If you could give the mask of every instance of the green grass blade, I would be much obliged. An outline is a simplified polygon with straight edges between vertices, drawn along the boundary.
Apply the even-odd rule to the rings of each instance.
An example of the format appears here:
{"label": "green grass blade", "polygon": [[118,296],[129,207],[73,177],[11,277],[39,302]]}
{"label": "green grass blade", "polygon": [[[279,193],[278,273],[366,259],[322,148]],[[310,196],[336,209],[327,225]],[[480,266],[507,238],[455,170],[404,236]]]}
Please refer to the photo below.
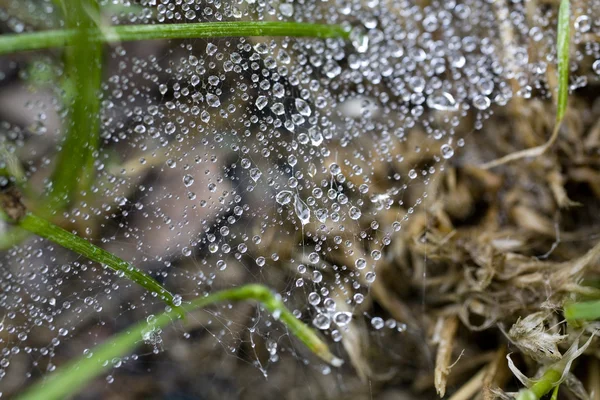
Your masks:
{"label": "green grass blade", "polygon": [[564,315],[567,321],[574,322],[579,320],[586,321],[595,320],[600,319],[600,300],[594,300],[596,301],[591,301],[571,303],[564,306]]}
{"label": "green grass blade", "polygon": [[[46,400],[63,399],[76,393],[89,381],[111,367],[111,361],[128,353],[138,346],[141,342],[144,334],[155,329],[161,329],[172,323],[178,316],[174,310],[157,316],[149,322],[143,321],[114,336],[106,342],[99,345],[91,350],[92,356],[83,356],[71,362],[32,387],[20,396],[17,400],[36,400],[42,398]],[[292,334],[296,335],[304,344],[323,360],[335,366],[340,366],[342,361],[334,356],[313,330],[299,320],[289,311],[278,297],[265,286],[250,284],[238,288],[220,291],[205,297],[198,298],[181,306],[186,313],[218,302],[231,301],[255,300],[263,304],[267,310],[284,323]]]}
{"label": "green grass blade", "polygon": [[7,231],[0,234],[0,251],[4,251],[9,249],[12,247],[21,243],[29,237],[32,234],[26,230],[20,229],[17,227],[10,227]]}
{"label": "green grass blade", "polygon": [[517,396],[516,400],[537,400],[541,398],[548,393],[555,387],[558,385],[562,376],[562,372],[552,368],[548,369],[536,383],[528,389],[521,390]]}
{"label": "green grass blade", "polygon": [[558,83],[557,111],[556,118],[557,123],[563,120],[567,108],[569,79],[569,62],[570,22],[570,5],[569,0],[561,0],[558,17],[557,38],[557,51]]}
{"label": "green grass blade", "polygon": [[67,3],[63,1],[66,23],[69,28],[75,28],[65,42],[70,45],[65,51],[65,74],[69,85],[73,88],[72,96],[67,96],[69,115],[70,119],[66,128],[66,134],[54,170],[50,195],[50,202],[46,205],[51,211],[62,209],[69,205],[78,193],[86,192],[92,181],[94,166],[94,155],[97,150],[99,139],[100,90],[102,70],[102,45],[94,38],[98,31],[92,13],[98,13],[99,9],[95,0],[74,0]]}
{"label": "green grass blade", "polygon": [[131,264],[108,252],[92,244],[86,240],[65,230],[58,226],[31,213],[27,213],[21,218],[16,221],[12,220],[0,210],[0,216],[23,230],[30,232],[86,257],[91,260],[97,262],[110,268],[115,271],[118,275],[127,278],[151,292],[156,294],[169,305],[178,308],[174,302],[172,294],[150,276],[144,272],[136,268]]}
{"label": "green grass blade", "polygon": [[570,5],[569,0],[561,0],[557,26],[557,53],[558,87],[556,122],[552,134],[548,141],[542,145],[512,153],[500,158],[481,165],[482,169],[489,169],[497,167],[519,159],[538,157],[545,153],[552,146],[559,136],[561,124],[566,111],[568,99],[569,77],[569,53],[570,31]]}
{"label": "green grass blade", "polygon": [[558,400],[558,394],[560,386],[561,385],[556,385],[552,393],[550,400]]}
{"label": "green grass blade", "polygon": [[[163,39],[189,39],[232,37],[277,36],[335,38],[349,39],[349,33],[339,25],[287,22],[223,22],[168,24],[136,25],[115,26],[105,32],[92,31],[87,35],[91,41],[101,41],[109,43],[131,41]],[[77,34],[76,30],[68,29],[66,30],[53,30],[28,33],[0,35],[0,54],[7,54],[23,51],[57,48],[68,46]]]}

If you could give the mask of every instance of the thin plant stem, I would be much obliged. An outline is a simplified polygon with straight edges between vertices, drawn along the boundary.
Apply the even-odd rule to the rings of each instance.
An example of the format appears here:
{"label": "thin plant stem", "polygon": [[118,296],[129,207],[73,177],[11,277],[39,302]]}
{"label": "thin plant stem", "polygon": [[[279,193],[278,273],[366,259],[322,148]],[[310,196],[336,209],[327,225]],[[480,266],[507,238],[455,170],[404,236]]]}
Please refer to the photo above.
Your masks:
{"label": "thin plant stem", "polygon": [[[175,311],[168,311],[148,320],[142,321],[111,338],[106,342],[91,349],[90,354],[81,357],[68,363],[57,371],[33,386],[20,396],[17,400],[33,400],[42,398],[47,400],[62,399],[76,393],[89,381],[111,367],[113,359],[121,357],[140,345],[143,338],[169,325],[179,317]],[[289,330],[295,336],[320,358],[334,366],[341,366],[343,361],[332,354],[326,345],[313,330],[295,317],[285,306],[278,296],[263,285],[250,284],[236,288],[219,291],[208,296],[195,299],[180,306],[187,313],[219,302],[252,300],[262,303],[264,307],[285,325]]]}
{"label": "thin plant stem", "polygon": [[92,244],[86,240],[59,227],[46,220],[31,213],[27,213],[21,218],[17,220],[12,220],[4,213],[0,211],[0,217],[12,223],[17,227],[51,241],[63,247],[73,251],[89,259],[108,267],[116,272],[118,276],[124,277],[132,281],[158,296],[169,305],[173,307],[178,308],[173,295],[149,275],[109,252]]}
{"label": "thin plant stem", "polygon": [[563,120],[567,107],[568,98],[569,66],[569,61],[570,51],[569,47],[570,35],[570,4],[569,0],[561,0],[558,17],[557,36],[557,58],[558,80],[558,88],[556,123],[558,124]]}
{"label": "thin plant stem", "polygon": [[[287,22],[273,22],[259,21],[257,22],[221,22],[199,23],[163,24],[113,26],[104,31],[93,30],[89,32],[91,40],[110,43],[145,40],[168,39],[188,39],[234,37],[273,36],[332,38],[349,38],[349,32],[339,25],[330,25],[309,23]],[[0,35],[0,54],[7,54],[23,51],[38,50],[68,46],[77,34],[77,30],[67,29],[65,30],[53,30],[25,33]]]}
{"label": "thin plant stem", "polygon": [[481,165],[482,169],[489,169],[497,167],[519,159],[538,157],[542,155],[549,149],[550,149],[558,137],[567,107],[568,99],[569,63],[570,17],[570,5],[569,0],[561,0],[559,11],[557,29],[557,55],[558,85],[557,108],[555,125],[549,140],[542,145],[512,153],[500,158]]}

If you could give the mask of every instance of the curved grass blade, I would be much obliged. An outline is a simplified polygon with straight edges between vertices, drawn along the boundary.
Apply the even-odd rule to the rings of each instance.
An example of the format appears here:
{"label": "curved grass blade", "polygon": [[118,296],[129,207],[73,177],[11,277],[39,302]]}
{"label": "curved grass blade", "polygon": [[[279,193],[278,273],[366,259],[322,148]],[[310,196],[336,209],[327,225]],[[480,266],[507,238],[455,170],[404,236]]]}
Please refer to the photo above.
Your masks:
{"label": "curved grass blade", "polygon": [[[107,369],[111,368],[111,360],[126,354],[139,345],[144,335],[154,330],[163,328],[172,323],[178,316],[174,310],[157,316],[149,322],[143,321],[114,336],[106,342],[99,345],[92,349],[91,356],[87,355],[70,362],[48,377],[32,387],[20,396],[17,400],[36,400],[42,398],[46,400],[63,399],[78,392],[84,385]],[[313,330],[296,318],[276,295],[263,285],[250,284],[237,288],[220,291],[205,297],[198,298],[181,306],[186,313],[218,302],[231,301],[255,300],[263,304],[266,309],[285,324],[291,333],[299,339],[313,352],[322,359],[334,366],[341,366],[343,361],[334,356]]]}
{"label": "curved grass blade", "polygon": [[570,4],[569,0],[561,0],[559,11],[557,29],[557,53],[558,87],[556,121],[552,134],[548,141],[542,145],[512,153],[493,161],[483,164],[480,168],[487,169],[491,169],[522,158],[531,158],[540,156],[546,152],[554,143],[558,137],[567,106],[568,98],[569,64],[570,20]]}
{"label": "curved grass blade", "polygon": [[174,302],[173,295],[149,275],[142,271],[136,268],[131,264],[108,252],[92,244],[86,240],[65,230],[54,224],[31,213],[27,213],[18,219],[12,218],[0,210],[0,216],[22,229],[37,235],[84,256],[89,259],[111,268],[120,276],[127,278],[146,289],[152,293],[156,293],[161,299],[171,306],[179,309],[178,305]]}
{"label": "curved grass blade", "polygon": [[[186,39],[236,37],[275,36],[332,38],[348,39],[350,34],[342,26],[309,23],[257,21],[259,22],[225,22],[137,25],[115,26],[105,32],[100,32],[94,29],[88,32],[88,37],[91,41],[112,43],[117,42],[164,39]],[[23,51],[36,50],[69,46],[78,31],[71,29],[66,30],[54,30],[26,33],[0,35],[0,55]]]}

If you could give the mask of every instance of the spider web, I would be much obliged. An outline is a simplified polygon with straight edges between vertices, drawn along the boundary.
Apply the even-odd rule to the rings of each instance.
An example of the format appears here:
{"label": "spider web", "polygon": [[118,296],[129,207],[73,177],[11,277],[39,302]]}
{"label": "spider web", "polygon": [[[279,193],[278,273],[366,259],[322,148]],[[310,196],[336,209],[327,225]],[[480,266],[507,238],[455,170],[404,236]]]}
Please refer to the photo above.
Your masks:
{"label": "spider web", "polygon": [[[409,217],[428,202],[428,188],[449,163],[480,163],[455,156],[497,108],[505,105],[512,97],[551,96],[545,74],[555,60],[553,11],[542,7],[531,15],[519,0],[503,6],[478,1],[388,2],[376,0],[284,3],[277,1],[198,2],[169,0],[135,2],[101,2],[102,8],[121,7],[109,17],[111,24],[221,21],[226,20],[283,20],[346,24],[353,39],[242,38],[123,43],[107,50],[102,90],[101,145],[97,156],[94,198],[64,214],[64,220],[97,244],[146,271],[184,300],[252,282],[265,284],[280,294],[293,313],[325,336],[334,352],[352,359],[358,331],[367,329],[375,342],[421,335],[407,323],[369,308],[379,269]],[[41,239],[31,238],[2,253],[1,265],[0,392],[8,397],[74,357],[89,353],[92,347],[139,320],[150,318],[165,308],[158,300],[107,270]],[[305,350],[274,317],[255,304],[221,304],[193,314],[186,323],[145,333],[135,353],[112,361],[113,369],[88,389],[103,396],[144,396],[156,389],[170,394],[220,391],[227,396],[264,386],[264,376],[275,382],[268,390],[286,395],[303,390],[314,396],[335,386],[342,394],[356,387]],[[19,158],[29,181],[45,182],[60,139],[61,103],[57,89],[28,78],[37,69],[59,75],[62,67],[57,58],[31,56],[32,71],[10,60],[2,75],[12,86],[33,88],[25,109],[36,120],[5,118],[0,145]],[[13,31],[49,25],[58,16],[45,1],[18,1],[3,9],[2,20]],[[592,29],[589,16],[582,12],[575,20],[579,42]],[[13,15],[24,2],[35,11],[26,23]],[[580,57],[600,59],[598,46],[586,45]],[[399,364],[411,365],[397,348],[388,349]],[[277,383],[280,375],[296,377],[289,387]],[[236,367],[249,373],[237,382],[231,382]],[[536,41],[538,54],[528,53],[528,41]],[[593,61],[590,68],[600,72],[600,61]],[[576,75],[572,80],[574,87],[584,84]],[[150,377],[160,377],[144,389]]]}

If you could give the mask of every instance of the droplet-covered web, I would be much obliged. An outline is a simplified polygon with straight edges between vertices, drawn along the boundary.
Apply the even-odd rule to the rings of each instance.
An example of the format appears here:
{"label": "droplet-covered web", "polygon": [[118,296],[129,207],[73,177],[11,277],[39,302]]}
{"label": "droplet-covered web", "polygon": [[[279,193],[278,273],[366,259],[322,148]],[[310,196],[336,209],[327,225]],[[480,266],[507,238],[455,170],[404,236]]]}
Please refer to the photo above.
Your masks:
{"label": "droplet-covered web", "polygon": [[[265,20],[300,21],[342,25],[350,31],[350,39],[272,38],[263,37],[147,42],[110,46],[102,89],[101,142],[95,162],[94,197],[74,207],[64,218],[92,240],[154,275],[182,301],[217,290],[251,282],[265,283],[279,293],[295,315],[337,343],[352,324],[355,312],[377,279],[377,264],[411,214],[427,199],[427,185],[466,142],[463,133],[479,130],[495,106],[503,106],[513,97],[550,96],[545,72],[555,60],[554,14],[541,8],[530,16],[524,2],[434,1],[423,7],[414,2],[342,1],[295,3],[275,1],[208,2],[164,0],[100,5],[110,9],[111,24]],[[0,304],[5,312],[0,331],[5,333],[0,368],[1,386],[12,390],[7,378],[26,385],[35,377],[33,371],[50,372],[65,341],[84,342],[82,352],[136,320],[147,318],[164,309],[158,300],[102,268],[36,238],[5,252],[2,259]],[[32,110],[39,104],[44,110],[28,128],[13,120],[1,123],[0,147],[22,157],[27,179],[44,183],[53,160],[64,116],[60,89],[37,88],[47,97],[25,106]],[[251,336],[230,327],[228,306],[215,308],[205,326],[229,354],[236,354],[236,343],[286,330],[260,309],[250,319],[239,323]],[[14,31],[48,25],[58,12],[26,0],[34,12],[31,21],[7,20]],[[595,29],[589,8],[576,18],[576,41],[584,42]],[[373,329],[406,330],[402,322],[367,316]],[[159,353],[166,344],[160,330],[148,330],[142,339]],[[585,45],[580,56],[590,58],[592,71],[600,71],[600,51],[597,45]],[[60,60],[45,56],[43,64],[60,76]],[[26,369],[11,371],[12,359],[19,359],[27,353]],[[284,354],[286,347],[269,340],[269,354]],[[421,188],[418,196],[404,196],[414,185]],[[584,84],[572,70],[574,86]],[[8,68],[18,70],[16,61]]]}

